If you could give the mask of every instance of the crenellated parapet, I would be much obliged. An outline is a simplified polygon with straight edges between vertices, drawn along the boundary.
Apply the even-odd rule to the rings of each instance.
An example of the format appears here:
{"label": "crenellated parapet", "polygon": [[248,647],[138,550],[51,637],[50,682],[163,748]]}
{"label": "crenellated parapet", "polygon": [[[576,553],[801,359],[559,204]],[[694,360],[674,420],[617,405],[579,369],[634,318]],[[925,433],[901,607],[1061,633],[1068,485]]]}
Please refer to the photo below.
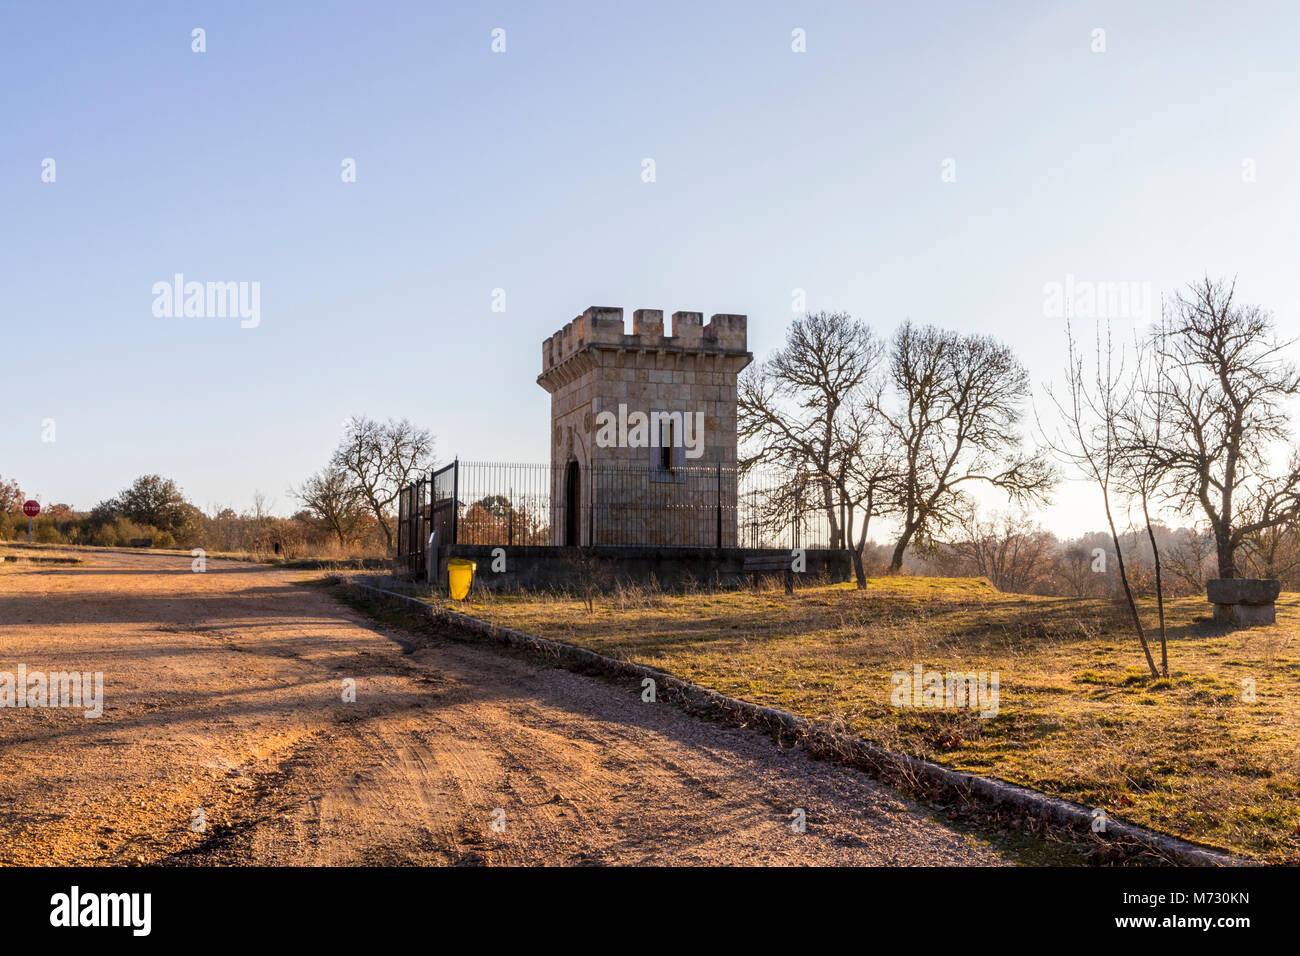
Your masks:
{"label": "crenellated parapet", "polygon": [[633,311],[633,332],[626,335],[623,308],[593,307],[589,308],[543,342],[543,360],[542,379],[553,369],[588,351],[610,349],[644,351],[697,352],[704,354],[747,355],[747,316],[735,314],[714,314],[706,324],[702,313],[680,311],[672,314],[672,336],[665,336],[662,310],[640,309]]}

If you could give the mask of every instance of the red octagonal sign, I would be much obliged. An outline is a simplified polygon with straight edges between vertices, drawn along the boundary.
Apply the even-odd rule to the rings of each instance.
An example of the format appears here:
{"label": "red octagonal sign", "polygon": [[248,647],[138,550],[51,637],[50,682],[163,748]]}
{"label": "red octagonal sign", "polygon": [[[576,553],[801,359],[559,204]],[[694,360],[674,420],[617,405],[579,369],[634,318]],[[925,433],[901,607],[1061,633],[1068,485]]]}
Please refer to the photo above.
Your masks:
{"label": "red octagonal sign", "polygon": [[40,513],[40,504],[34,500],[27,500],[23,506],[23,511],[26,516],[30,517],[34,517]]}

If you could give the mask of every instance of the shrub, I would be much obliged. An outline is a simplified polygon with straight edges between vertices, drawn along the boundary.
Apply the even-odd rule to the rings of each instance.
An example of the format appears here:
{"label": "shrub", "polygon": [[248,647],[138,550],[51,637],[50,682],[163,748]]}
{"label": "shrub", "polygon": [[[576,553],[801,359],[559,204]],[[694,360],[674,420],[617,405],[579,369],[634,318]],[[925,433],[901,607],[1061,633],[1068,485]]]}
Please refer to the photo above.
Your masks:
{"label": "shrub", "polygon": [[48,544],[56,544],[67,543],[67,540],[54,523],[49,521],[38,521],[35,525],[33,532],[33,542]]}

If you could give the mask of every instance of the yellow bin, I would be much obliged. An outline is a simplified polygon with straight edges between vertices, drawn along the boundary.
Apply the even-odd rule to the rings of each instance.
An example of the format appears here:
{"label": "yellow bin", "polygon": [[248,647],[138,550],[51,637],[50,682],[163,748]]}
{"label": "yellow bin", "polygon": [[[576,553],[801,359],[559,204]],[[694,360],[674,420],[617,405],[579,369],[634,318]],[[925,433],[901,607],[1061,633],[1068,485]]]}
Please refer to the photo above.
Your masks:
{"label": "yellow bin", "polygon": [[474,573],[476,569],[476,563],[468,559],[452,558],[447,562],[449,587],[452,598],[456,600],[461,600],[465,599],[472,583]]}

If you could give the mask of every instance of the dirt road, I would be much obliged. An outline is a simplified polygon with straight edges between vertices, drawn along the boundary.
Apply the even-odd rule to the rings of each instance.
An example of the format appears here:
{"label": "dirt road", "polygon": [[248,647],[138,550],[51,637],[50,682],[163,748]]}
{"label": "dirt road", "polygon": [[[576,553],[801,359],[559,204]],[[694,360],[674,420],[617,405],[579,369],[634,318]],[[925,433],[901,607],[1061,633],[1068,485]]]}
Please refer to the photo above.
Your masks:
{"label": "dirt road", "polygon": [[[331,864],[992,864],[1010,862],[996,849],[932,820],[922,811],[859,773],[812,761],[751,732],[704,723],[665,704],[642,704],[639,686],[624,688],[458,641],[390,634],[304,581],[310,574],[210,559],[205,573],[193,573],[188,556],[86,551],[78,567],[0,564],[0,672],[74,670],[103,673],[104,715],[88,719],[80,708],[0,708],[0,864]],[[806,813],[806,833],[793,832],[792,813]],[[355,703],[343,700],[348,680],[355,682]]]}

